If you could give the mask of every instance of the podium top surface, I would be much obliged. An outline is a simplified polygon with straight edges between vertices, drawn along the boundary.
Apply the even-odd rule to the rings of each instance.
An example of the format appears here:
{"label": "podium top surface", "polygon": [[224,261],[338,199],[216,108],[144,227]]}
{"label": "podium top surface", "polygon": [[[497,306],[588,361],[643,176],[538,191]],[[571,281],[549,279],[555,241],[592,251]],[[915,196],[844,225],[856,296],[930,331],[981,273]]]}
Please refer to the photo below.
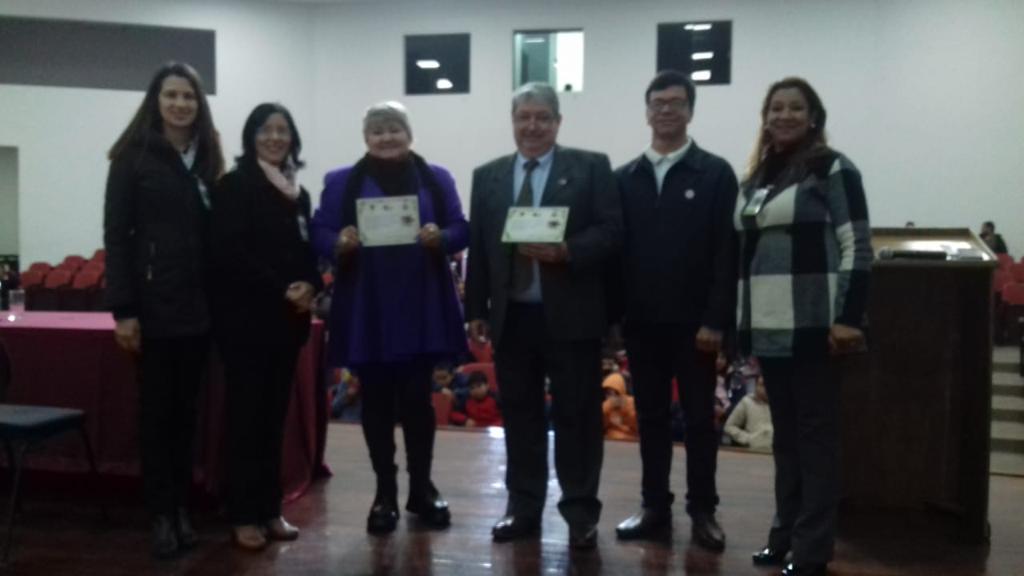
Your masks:
{"label": "podium top surface", "polygon": [[875,255],[874,266],[919,267],[965,267],[994,268],[998,266],[998,260],[985,243],[974,232],[967,228],[872,228],[872,245]]}

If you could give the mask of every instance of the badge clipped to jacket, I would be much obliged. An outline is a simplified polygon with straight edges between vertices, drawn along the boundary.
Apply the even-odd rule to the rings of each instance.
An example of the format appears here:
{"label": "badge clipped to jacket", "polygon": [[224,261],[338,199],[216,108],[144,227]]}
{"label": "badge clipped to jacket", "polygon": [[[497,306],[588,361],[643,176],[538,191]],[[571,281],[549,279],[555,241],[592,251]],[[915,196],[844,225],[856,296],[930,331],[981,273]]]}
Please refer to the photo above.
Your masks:
{"label": "badge clipped to jacket", "polygon": [[753,218],[759,215],[772,188],[771,186],[755,189],[750,199],[742,210],[741,215],[746,218]]}

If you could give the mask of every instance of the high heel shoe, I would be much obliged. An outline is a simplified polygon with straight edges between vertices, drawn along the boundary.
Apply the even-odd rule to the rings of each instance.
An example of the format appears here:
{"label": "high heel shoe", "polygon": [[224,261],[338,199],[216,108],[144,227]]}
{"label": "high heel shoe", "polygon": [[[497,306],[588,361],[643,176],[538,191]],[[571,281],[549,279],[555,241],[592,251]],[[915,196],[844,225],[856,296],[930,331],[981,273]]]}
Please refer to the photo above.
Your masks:
{"label": "high heel shoe", "polygon": [[233,540],[236,546],[246,550],[257,551],[264,549],[268,543],[267,539],[259,525],[241,525],[233,527]]}
{"label": "high heel shoe", "polygon": [[299,535],[299,529],[285,520],[281,515],[265,523],[266,536],[271,540],[278,541],[292,541],[297,539]]}

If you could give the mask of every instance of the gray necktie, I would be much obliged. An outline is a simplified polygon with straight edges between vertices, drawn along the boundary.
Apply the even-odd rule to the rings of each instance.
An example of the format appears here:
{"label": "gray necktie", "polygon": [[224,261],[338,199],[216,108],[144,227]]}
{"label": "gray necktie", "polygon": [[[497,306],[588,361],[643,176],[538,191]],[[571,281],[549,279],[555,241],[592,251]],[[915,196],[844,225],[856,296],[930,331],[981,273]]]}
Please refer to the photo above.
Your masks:
{"label": "gray necktie", "polygon": [[[512,273],[512,287],[513,293],[518,294],[527,290],[533,284],[533,263],[532,259],[525,257],[516,249],[514,253]],[[533,207],[533,198],[532,175],[539,163],[536,159],[530,159],[524,164],[525,176],[520,191],[515,203],[516,206]]]}

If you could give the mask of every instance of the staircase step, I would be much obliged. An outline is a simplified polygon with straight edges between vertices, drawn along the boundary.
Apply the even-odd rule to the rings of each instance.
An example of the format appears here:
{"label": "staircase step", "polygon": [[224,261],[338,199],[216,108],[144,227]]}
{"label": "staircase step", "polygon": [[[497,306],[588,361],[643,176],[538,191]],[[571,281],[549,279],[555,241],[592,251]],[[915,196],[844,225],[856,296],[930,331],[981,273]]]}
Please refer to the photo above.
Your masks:
{"label": "staircase step", "polygon": [[1024,423],[1016,422],[994,421],[991,428],[991,448],[992,452],[1007,452],[1024,453]]}
{"label": "staircase step", "polygon": [[1024,454],[1019,453],[1001,452],[993,452],[990,457],[990,473],[1024,476]]}
{"label": "staircase step", "polygon": [[1020,359],[1020,352],[1018,347],[1012,346],[998,346],[993,348],[993,360],[997,363],[1001,363],[1018,364]]}

